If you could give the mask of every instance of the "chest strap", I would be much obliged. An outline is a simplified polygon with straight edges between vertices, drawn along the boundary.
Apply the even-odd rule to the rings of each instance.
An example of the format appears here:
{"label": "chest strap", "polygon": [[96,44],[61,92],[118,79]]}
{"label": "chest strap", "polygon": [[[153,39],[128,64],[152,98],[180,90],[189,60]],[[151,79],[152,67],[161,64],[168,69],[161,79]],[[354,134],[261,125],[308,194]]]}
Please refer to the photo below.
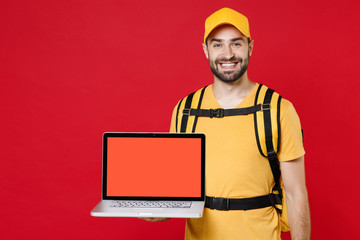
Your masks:
{"label": "chest strap", "polygon": [[282,201],[279,195],[275,194],[268,194],[270,195],[258,196],[260,197],[246,198],[233,199],[227,198],[222,198],[210,197],[206,196],[205,201],[205,207],[212,209],[227,211],[228,210],[247,210],[263,208],[273,206],[274,208],[276,204],[280,204],[283,202]]}
{"label": "chest strap", "polygon": [[212,118],[215,117],[220,118],[228,116],[246,115],[254,113],[260,111],[269,110],[270,108],[270,104],[258,104],[253,106],[244,108],[224,109],[223,108],[213,109],[204,109],[184,108],[183,111],[183,115],[194,116],[208,117]]}

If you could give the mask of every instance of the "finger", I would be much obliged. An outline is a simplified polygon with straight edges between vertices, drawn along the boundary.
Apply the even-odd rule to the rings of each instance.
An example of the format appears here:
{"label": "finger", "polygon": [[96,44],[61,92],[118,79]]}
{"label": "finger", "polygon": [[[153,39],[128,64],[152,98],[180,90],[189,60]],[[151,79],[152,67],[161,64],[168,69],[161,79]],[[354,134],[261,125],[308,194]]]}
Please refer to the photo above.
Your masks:
{"label": "finger", "polygon": [[164,222],[170,219],[168,218],[139,218],[150,222]]}

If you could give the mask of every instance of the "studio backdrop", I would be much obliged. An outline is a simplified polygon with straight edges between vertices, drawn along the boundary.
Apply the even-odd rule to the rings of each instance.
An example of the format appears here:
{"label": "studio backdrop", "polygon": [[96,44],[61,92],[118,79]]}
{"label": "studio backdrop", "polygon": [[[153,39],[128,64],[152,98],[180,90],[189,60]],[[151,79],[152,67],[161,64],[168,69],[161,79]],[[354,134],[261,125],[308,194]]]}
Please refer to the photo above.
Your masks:
{"label": "studio backdrop", "polygon": [[[223,7],[230,7],[243,13],[249,18],[251,34],[254,40],[254,49],[247,74],[251,80],[271,87],[293,103],[301,119],[304,136],[307,182],[311,211],[313,239],[359,239],[358,222],[360,196],[357,189],[360,164],[359,157],[359,97],[360,79],[359,64],[360,48],[358,43],[360,26],[358,1],[311,0],[238,1],[191,0],[177,1],[157,0],[151,1],[97,0],[1,0],[0,5],[0,102],[1,164],[0,171],[1,239],[180,239],[184,238],[185,219],[172,219],[163,223],[151,223],[137,218],[95,218],[90,216],[90,211],[101,198],[101,179],[102,133],[106,131],[165,132],[169,130],[172,110],[180,99],[192,92],[213,82],[213,77],[201,47],[205,18],[213,12]],[[283,239],[289,239],[289,234],[285,234]]]}

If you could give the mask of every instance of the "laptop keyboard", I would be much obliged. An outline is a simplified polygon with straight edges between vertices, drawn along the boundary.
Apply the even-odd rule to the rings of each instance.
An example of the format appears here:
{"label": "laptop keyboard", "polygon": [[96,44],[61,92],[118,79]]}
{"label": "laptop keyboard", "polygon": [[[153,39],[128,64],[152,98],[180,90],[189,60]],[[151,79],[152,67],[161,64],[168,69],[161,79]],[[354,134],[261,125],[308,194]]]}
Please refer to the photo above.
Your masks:
{"label": "laptop keyboard", "polygon": [[171,201],[115,201],[115,200],[110,202],[109,207],[129,208],[190,208],[191,206],[191,202]]}

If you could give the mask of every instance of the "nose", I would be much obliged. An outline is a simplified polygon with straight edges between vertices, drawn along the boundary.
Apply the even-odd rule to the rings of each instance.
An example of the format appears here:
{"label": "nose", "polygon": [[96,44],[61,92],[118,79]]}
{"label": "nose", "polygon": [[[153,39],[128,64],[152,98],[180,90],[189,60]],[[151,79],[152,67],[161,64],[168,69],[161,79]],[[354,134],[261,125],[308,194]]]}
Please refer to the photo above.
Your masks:
{"label": "nose", "polygon": [[234,57],[234,53],[232,48],[230,47],[232,46],[225,46],[224,49],[224,53],[223,51],[224,58],[228,59],[228,60],[233,58]]}

